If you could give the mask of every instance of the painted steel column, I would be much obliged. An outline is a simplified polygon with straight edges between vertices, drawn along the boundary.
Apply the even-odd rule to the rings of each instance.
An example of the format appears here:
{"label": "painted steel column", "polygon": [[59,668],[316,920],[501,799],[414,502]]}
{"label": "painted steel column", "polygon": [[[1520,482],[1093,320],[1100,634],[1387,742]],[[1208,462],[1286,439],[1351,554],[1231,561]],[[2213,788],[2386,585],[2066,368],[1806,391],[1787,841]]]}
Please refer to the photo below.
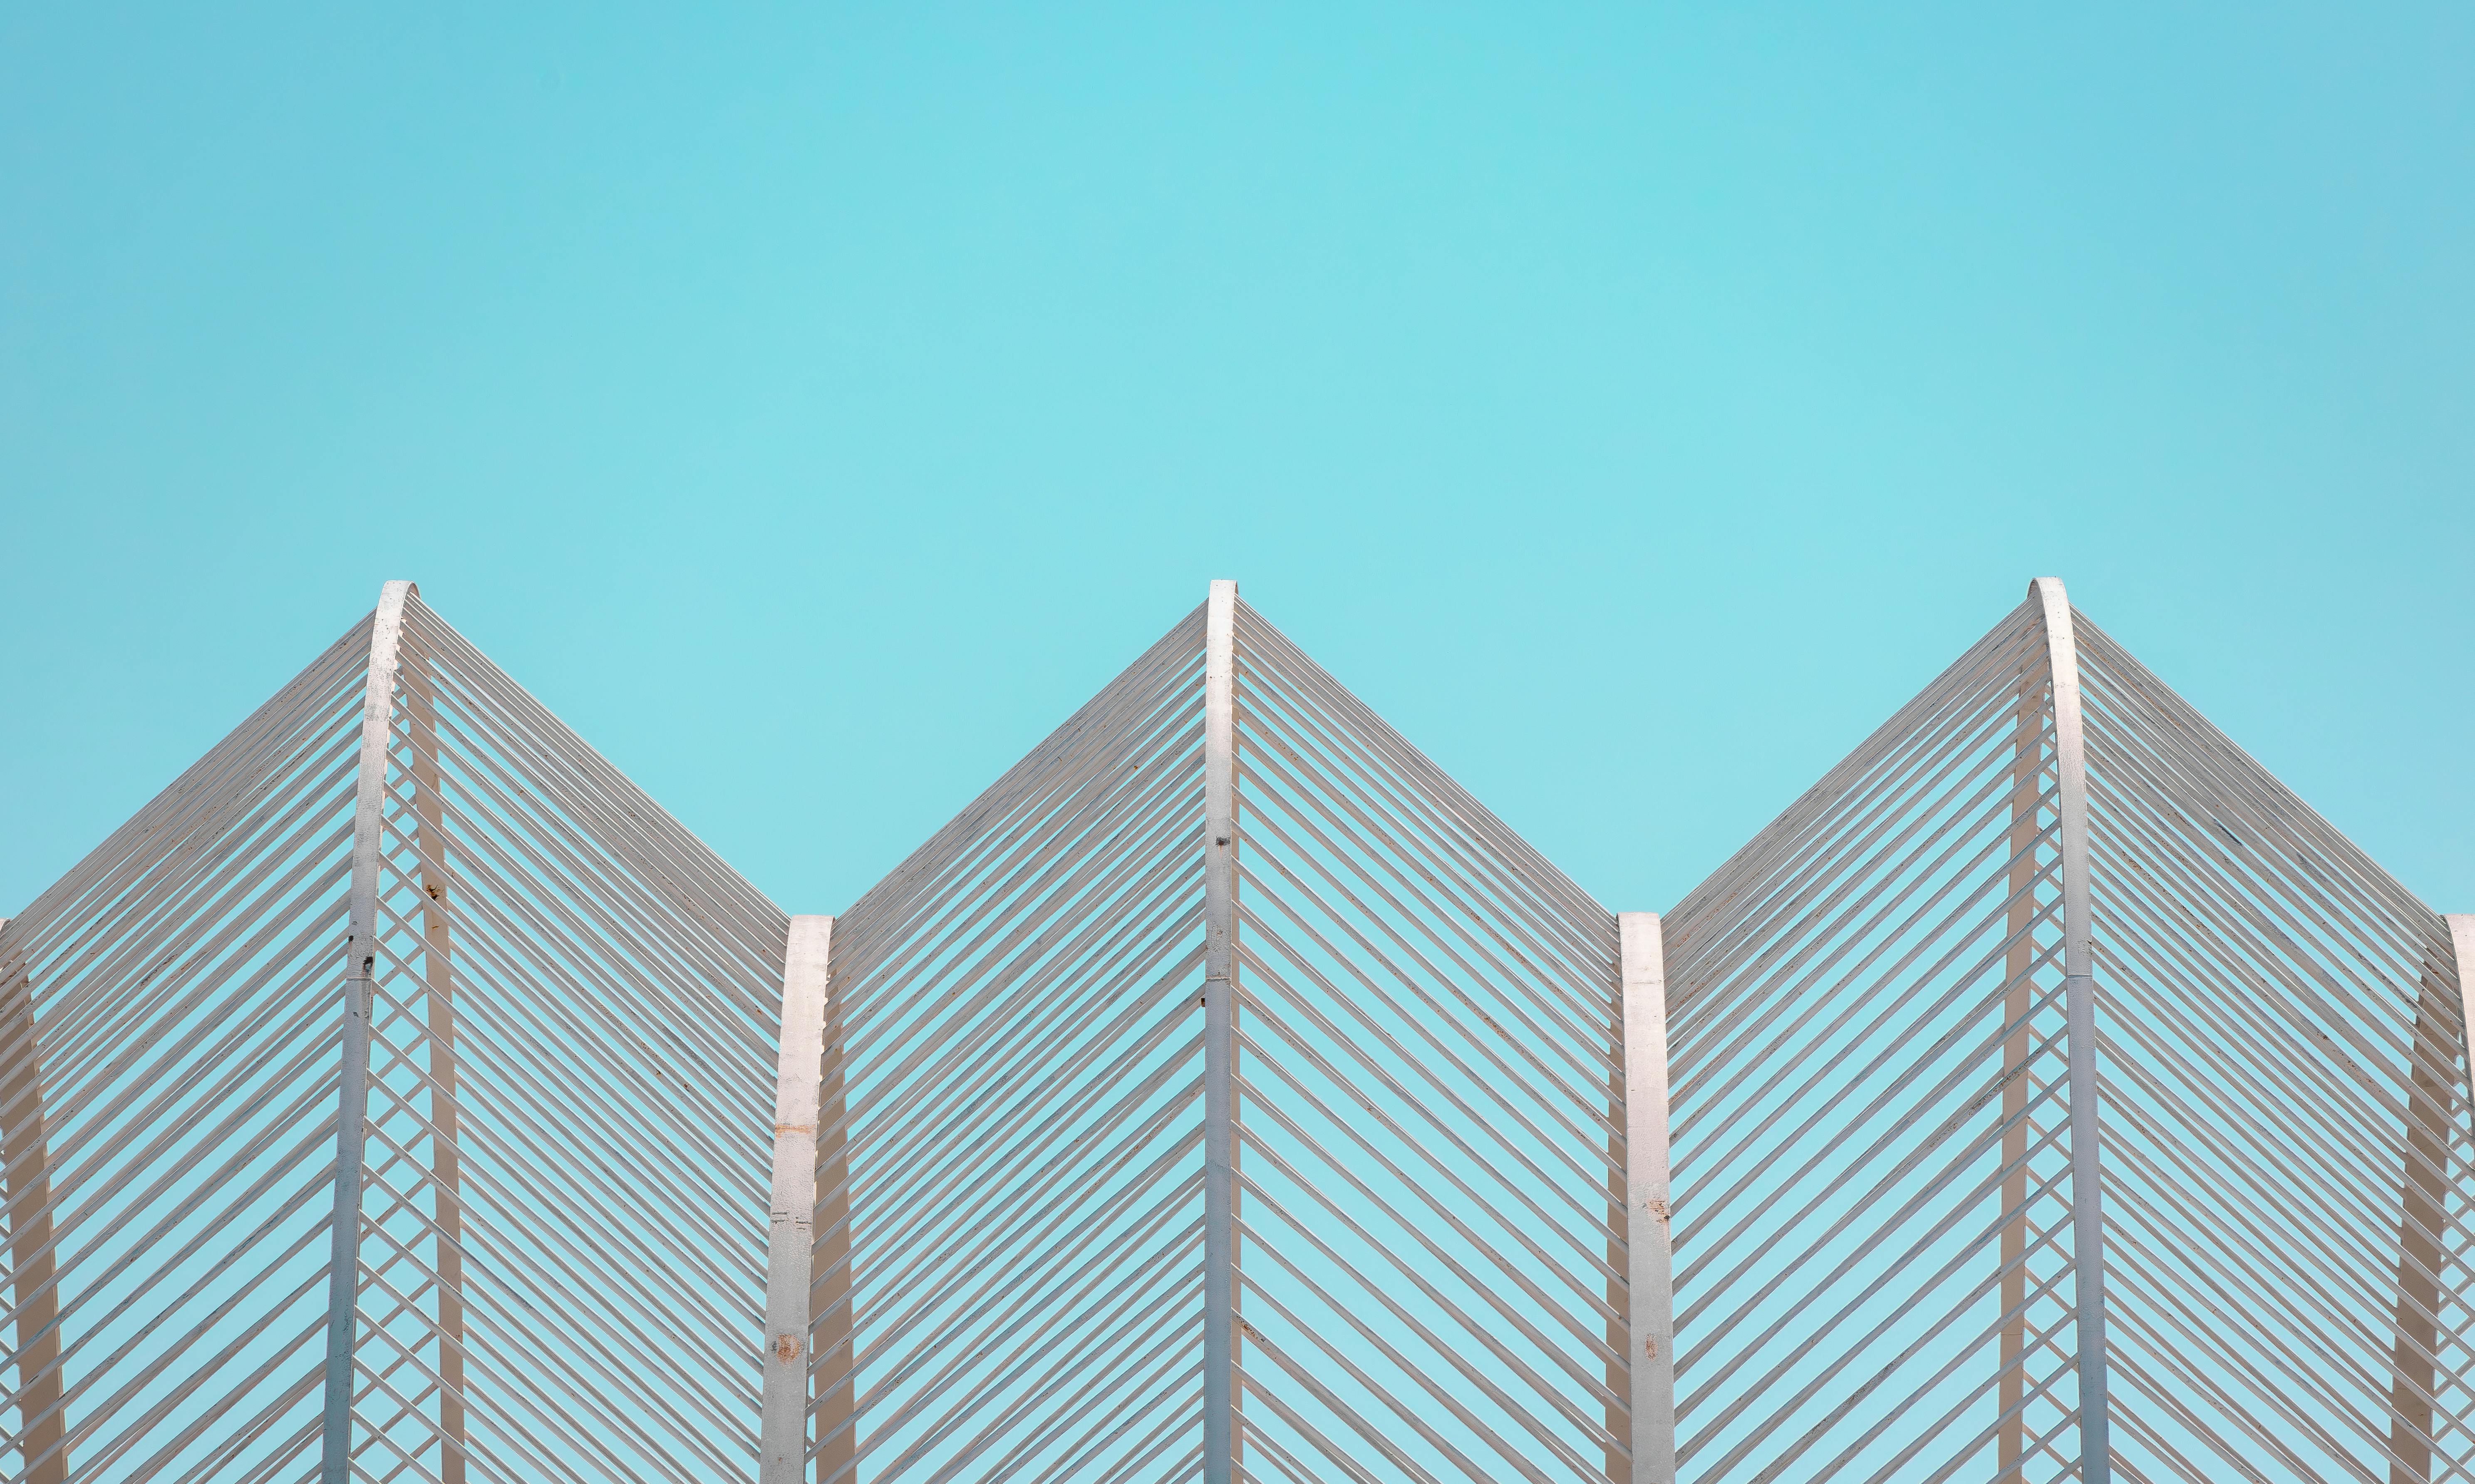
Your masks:
{"label": "painted steel column", "polygon": [[423,891],[423,976],[432,1137],[430,1180],[435,1202],[439,1428],[442,1438],[439,1484],[467,1484],[467,1450],[464,1277],[462,1254],[459,1104],[452,942],[452,890],[439,766],[435,693],[419,662],[401,663],[398,675],[405,696],[413,791],[413,836]]}
{"label": "painted steel column", "polygon": [[761,1484],[805,1484],[806,1465],[811,1267],[817,1190],[818,1128],[832,916],[799,915],[790,918],[785,962],[779,1050],[772,1209],[768,1247],[765,1346],[758,1477]]}
{"label": "painted steel column", "polygon": [[1605,1428],[1610,1440],[1604,1452],[1605,1478],[1611,1484],[1629,1484],[1631,1475],[1630,1259],[1629,1158],[1625,1000],[1620,950],[1607,1006],[1615,1032],[1606,1085],[1608,1132],[1605,1146],[1607,1216],[1605,1301],[1609,1314],[1605,1324],[1605,1386],[1609,1396],[1605,1410]]}
{"label": "painted steel column", "polygon": [[2460,967],[2465,952],[2453,940],[2450,962],[2428,961],[2419,979],[2409,1058],[2395,1298],[2392,1309],[2389,1448],[2390,1484],[2427,1484],[2431,1479],[2438,1324],[2445,1253],[2447,1180],[2457,1050],[2446,1038],[2450,1026],[2463,1022],[2463,997]]}
{"label": "painted steel column", "polygon": [[1631,1484],[1675,1484],[1676,1465],[1672,1253],[1669,1218],[1670,1172],[1669,1087],[1662,934],[1659,916],[1646,912],[1618,912],[1621,980],[1624,1005],[1628,1173],[1627,1209],[1629,1262]]}
{"label": "painted steel column", "polygon": [[[2432,1478],[2434,1405],[2447,1216],[2449,1145],[2458,1075],[2436,1068],[2456,1061],[2441,1036],[2453,1019],[2470,1038],[2463,1044],[2475,1049],[2475,916],[2448,914],[2443,918],[2451,942],[2450,962],[2429,964],[2420,985],[2411,1058],[2402,1176],[2396,1301],[2393,1306],[2389,1449],[2390,1484],[2425,1484]],[[2434,1056],[2414,1056],[2413,1050],[2441,1052]]]}
{"label": "painted steel column", "polygon": [[821,1484],[856,1484],[856,1385],[846,1113],[841,1008],[827,987],[823,1020],[824,1054],[820,1083],[815,1166],[818,1188],[809,1286],[811,1353],[808,1364],[814,1417],[814,1475]]}
{"label": "painted steel column", "polygon": [[2060,578],[2039,577],[2029,590],[2042,603],[2052,693],[2058,771],[2058,819],[2062,875],[2073,1234],[2073,1260],[2082,1484],[2111,1484],[2110,1413],[2105,1327],[2105,1287],[2100,1175],[2100,1122],[2096,1095],[2095,990],[2093,972],[2093,929],[2082,717],[2070,604]]}
{"label": "painted steel column", "polygon": [[385,582],[373,620],[365,693],[350,886],[349,929],[344,982],[335,1190],[331,1225],[330,1310],[326,1357],[321,1484],[344,1484],[350,1472],[359,1236],[372,1004],[379,935],[376,924],[380,834],[389,761],[394,692],[404,600],[418,589],[405,580]]}
{"label": "painted steel column", "polygon": [[[2423,1484],[2432,1477],[2434,1404],[2442,1266],[2445,1253],[2447,1169],[2455,1086],[2475,1093],[2475,1083],[2438,1080],[2419,1058],[2412,1069],[2400,1236],[2399,1295],[2394,1313],[2389,1477],[2393,1484]],[[2428,1022],[2438,1028],[2454,988],[2458,1022],[2475,1073],[2475,914],[2443,914],[2451,944],[2451,962],[2428,978],[2418,1004],[2416,1040],[2425,1043]]]}
{"label": "painted steel column", "polygon": [[2029,1021],[2034,1001],[2036,848],[2041,836],[2045,688],[2031,666],[2023,666],[2015,708],[2008,891],[2005,1017],[2012,1030],[2005,1039],[2000,1111],[2003,1210],[2013,1213],[2003,1226],[1998,1247],[1999,1301],[2003,1316],[1998,1351],[1997,1467],[1998,1478],[2017,1468],[2025,1449],[2027,1247],[2028,1062],[2032,1041]]}
{"label": "painted steel column", "polygon": [[[0,1128],[5,1128],[5,1189],[10,1214],[11,1270],[14,1296],[17,1387],[12,1399],[20,1415],[19,1445],[27,1484],[61,1484],[68,1474],[62,1399],[48,1152],[32,983],[21,954],[0,950]],[[0,937],[10,919],[0,918]]]}
{"label": "painted steel column", "polygon": [[2463,1026],[2469,1057],[2471,1078],[2475,1078],[2475,914],[2444,914],[2444,921],[2450,933],[2455,961],[2456,980],[2460,993]]}
{"label": "painted steel column", "polygon": [[1238,1387],[1236,1180],[1236,909],[1237,803],[1234,629],[1237,583],[1214,579],[1209,590],[1205,680],[1205,1053],[1204,1106],[1205,1206],[1203,1465],[1205,1484],[1233,1484],[1236,1471]]}

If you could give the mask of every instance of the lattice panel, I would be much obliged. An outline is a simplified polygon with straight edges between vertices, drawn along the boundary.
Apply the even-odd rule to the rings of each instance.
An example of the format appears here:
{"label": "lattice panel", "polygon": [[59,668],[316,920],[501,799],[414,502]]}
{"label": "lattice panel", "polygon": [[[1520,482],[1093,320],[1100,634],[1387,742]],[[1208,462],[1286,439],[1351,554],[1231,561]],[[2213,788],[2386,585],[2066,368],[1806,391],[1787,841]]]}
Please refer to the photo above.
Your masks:
{"label": "lattice panel", "polygon": [[12,1476],[29,1480],[296,1479],[316,1473],[335,1149],[340,968],[369,621],[363,620],[0,933],[7,1067],[0,1119],[6,1134]]}
{"label": "lattice panel", "polygon": [[1242,1471],[1249,1479],[1605,1479],[1624,1406],[1623,1092],[1615,921],[1254,612],[1237,606],[1240,1248]]}
{"label": "lattice panel", "polygon": [[2104,1132],[2104,1173],[2117,1464],[2127,1477],[2194,1480],[2468,1479],[2475,1448],[2468,1170],[2475,1165],[2467,1110],[2463,1018],[2449,935],[2437,917],[2099,630],[2077,619],[2087,728]]}
{"label": "lattice panel", "polygon": [[[788,920],[398,585],[381,607],[0,935],[9,993],[6,1101],[15,1454],[29,1479],[725,1479],[751,1472],[769,1152],[764,1134]],[[338,1167],[349,1003],[371,1016],[362,1161]],[[339,1173],[358,1221],[349,1337],[331,1303]],[[351,1344],[350,1429],[335,1430],[324,1395],[330,1339]],[[347,949],[355,894],[366,892],[378,935]],[[390,725],[366,731],[372,702]]]}
{"label": "lattice panel", "polygon": [[[1237,1001],[1238,1457],[1248,1478],[1605,1478],[1623,1389],[1623,1251],[1610,1187],[1624,1152],[1613,921],[1249,610],[1236,614]],[[811,1448],[817,1479],[1156,1479],[1202,1472],[1204,1221],[1205,624],[1194,615],[835,925],[812,1260]]]}
{"label": "lattice panel", "polygon": [[1199,1475],[1201,1235],[1199,965],[1203,947],[1201,614],[1179,625],[836,923],[821,1131],[812,1303],[813,1476],[818,1479],[1157,1481]]}
{"label": "lattice panel", "polygon": [[1608,913],[1224,585],[840,919],[786,917],[421,603],[406,584],[0,933],[0,1260],[6,1264],[8,1477],[25,1480],[683,1480],[1287,1484],[1844,1481],[2475,1481],[2475,1128],[2463,978],[2475,919],[2435,916],[2041,581],[2021,606],[1665,917]]}
{"label": "lattice panel", "polygon": [[770,1141],[767,1136],[787,918],[413,596],[404,603],[379,839],[378,922],[353,1439],[355,1478],[738,1480],[752,1472]]}
{"label": "lattice panel", "polygon": [[1666,917],[1674,1089],[1679,1476],[1694,1479],[2050,1480],[2075,1476],[2079,1458],[2054,722],[2045,636],[2034,601],[2015,612]]}

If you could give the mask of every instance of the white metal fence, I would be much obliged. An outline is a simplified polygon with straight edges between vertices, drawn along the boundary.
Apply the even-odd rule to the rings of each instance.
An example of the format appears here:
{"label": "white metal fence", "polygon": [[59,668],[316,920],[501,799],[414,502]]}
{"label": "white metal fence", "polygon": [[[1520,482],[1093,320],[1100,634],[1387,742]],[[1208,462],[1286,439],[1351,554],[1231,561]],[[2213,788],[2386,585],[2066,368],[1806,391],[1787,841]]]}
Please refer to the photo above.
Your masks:
{"label": "white metal fence", "polygon": [[837,917],[790,917],[730,870],[426,608],[407,583],[67,876],[0,929],[0,1141],[6,1163],[8,1477],[26,1479],[1090,1481],[2442,1480],[2475,1477],[2475,1160],[2463,979],[2475,926],[2419,904],[2040,580],[2018,609],[1665,917],[1599,908],[1224,584],[894,873]]}

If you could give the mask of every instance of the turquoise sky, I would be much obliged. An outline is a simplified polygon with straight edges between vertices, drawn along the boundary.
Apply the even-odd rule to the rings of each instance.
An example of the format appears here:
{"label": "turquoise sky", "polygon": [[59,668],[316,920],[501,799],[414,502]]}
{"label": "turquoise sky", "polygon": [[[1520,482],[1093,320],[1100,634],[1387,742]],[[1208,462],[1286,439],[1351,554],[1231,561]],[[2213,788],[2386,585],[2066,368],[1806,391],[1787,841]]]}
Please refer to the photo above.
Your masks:
{"label": "turquoise sky", "polygon": [[1664,909],[2013,604],[2041,572],[2438,909],[2475,907],[2475,12],[2417,6],[1309,6],[623,8],[9,6],[0,27],[0,912],[20,907],[373,603],[382,578],[413,576],[432,604],[789,910],[838,911],[1224,577],[1609,906]]}

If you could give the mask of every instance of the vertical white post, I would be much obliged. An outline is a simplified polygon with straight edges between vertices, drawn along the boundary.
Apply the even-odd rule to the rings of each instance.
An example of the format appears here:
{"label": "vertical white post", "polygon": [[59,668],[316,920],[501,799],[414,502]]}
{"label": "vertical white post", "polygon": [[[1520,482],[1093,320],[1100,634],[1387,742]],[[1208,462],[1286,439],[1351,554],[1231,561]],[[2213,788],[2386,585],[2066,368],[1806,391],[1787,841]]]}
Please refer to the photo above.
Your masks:
{"label": "vertical white post", "polygon": [[[2432,1166],[2425,1194],[2428,1277],[2423,1277],[2424,1314],[2417,1317],[2425,1339],[2414,1403],[2421,1426],[2414,1443],[2429,1475],[2433,1380],[2438,1324],[2434,1318],[2438,1312],[2441,1233],[2445,1222],[2441,1195],[2451,1182],[2447,1165],[2451,1152],[2449,1094],[2442,1090],[2434,1098],[2433,1118],[2424,1134]],[[2452,976],[2461,1001],[2461,1018],[2470,1075],[2475,1073],[2475,914],[2443,914],[2452,947]],[[2475,1106],[2475,1076],[2470,1078],[2468,1103]]]}
{"label": "vertical white post", "polygon": [[1659,916],[1646,912],[1618,912],[1625,1041],[1628,1249],[1629,1253],[1631,1484],[1675,1484],[1676,1465],[1672,1251],[1669,1218],[1670,1180],[1669,1089],[1662,936]]}
{"label": "vertical white post", "polygon": [[427,1049],[430,1085],[431,1185],[434,1194],[438,1419],[442,1444],[437,1484],[467,1484],[467,1391],[459,1101],[451,913],[461,905],[451,881],[438,743],[436,696],[417,654],[412,664],[399,664],[399,678],[404,693],[413,791],[414,840],[421,866]]}
{"label": "vertical white post", "polygon": [[349,898],[349,936],[346,950],[335,1186],[331,1223],[330,1309],[325,1367],[321,1484],[345,1484],[350,1472],[359,1236],[372,1009],[379,937],[376,922],[380,835],[389,762],[394,692],[404,602],[417,589],[406,581],[388,581],[374,615],[365,690]]}
{"label": "vertical white post", "polygon": [[2045,684],[2036,679],[2032,666],[2023,666],[2016,700],[2013,752],[2007,932],[2005,1017],[2012,1030],[2005,1039],[2000,1117],[2003,1210],[2013,1213],[2004,1224],[1998,1246],[1999,1302],[2003,1319],[1998,1349],[1997,1477],[2005,1477],[2018,1468],[2026,1447],[2025,1389],[2028,1227],[2025,1208],[2028,1190],[2028,1079],[2025,1074],[2032,1044],[2030,1020],[2034,1000],[2036,849],[2041,834]]}
{"label": "vertical white post", "polygon": [[[0,950],[0,1159],[6,1159],[5,1193],[11,1213],[8,1245],[14,1302],[17,1387],[12,1400],[20,1415],[18,1444],[26,1469],[17,1477],[29,1484],[63,1484],[68,1474],[55,1277],[54,1228],[41,1070],[31,979],[20,951]],[[0,936],[11,920],[0,916]]]}
{"label": "vertical white post", "polygon": [[798,915],[791,917],[786,949],[778,1066],[772,1197],[768,1248],[765,1347],[760,1436],[759,1484],[805,1484],[809,1374],[810,1296],[820,1096],[832,916]]}
{"label": "vertical white post", "polygon": [[2450,963],[2428,962],[2420,976],[2408,1059],[2408,1088],[2401,1166],[2401,1204],[2395,1300],[2392,1308],[2389,1448],[2390,1484],[2427,1484],[2431,1480],[2441,1280],[2446,1266],[2449,1180],[2455,1051],[2442,1054],[2448,1023],[2464,1017],[2464,948],[2455,918],[2444,918],[2452,938]]}
{"label": "vertical white post", "polygon": [[2475,1083],[2475,914],[2444,914],[2444,921],[2450,933],[2455,961],[2455,976],[2461,998],[2463,1022],[2469,1060],[2470,1082]]}
{"label": "vertical white post", "polygon": [[1215,579],[1209,589],[1205,682],[1205,1061],[1204,1101],[1205,1210],[1203,1465],[1206,1484],[1233,1484],[1236,1464],[1237,1372],[1237,1308],[1235,1014],[1237,798],[1234,629],[1237,584]]}
{"label": "vertical white post", "polygon": [[2052,691],[2058,771],[2058,830],[2062,873],[2073,1234],[2073,1270],[2082,1484],[2111,1484],[2109,1380],[2105,1332],[2105,1272],[2100,1192],[2100,1122],[2096,1092],[2093,926],[2082,714],[2070,604],[2059,578],[2040,577],[2030,587],[2042,604]]}

